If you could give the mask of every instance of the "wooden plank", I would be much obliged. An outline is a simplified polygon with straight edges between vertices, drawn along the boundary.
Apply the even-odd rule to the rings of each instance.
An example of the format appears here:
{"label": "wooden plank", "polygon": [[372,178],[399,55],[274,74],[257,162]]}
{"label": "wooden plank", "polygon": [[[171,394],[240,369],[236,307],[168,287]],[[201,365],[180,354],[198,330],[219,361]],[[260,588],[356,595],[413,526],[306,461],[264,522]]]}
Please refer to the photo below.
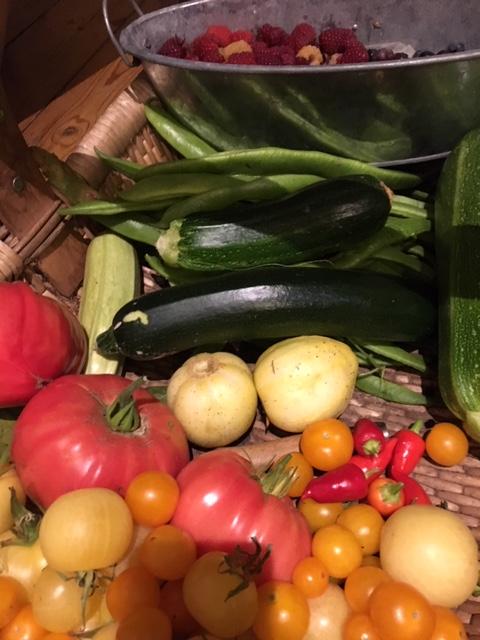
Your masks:
{"label": "wooden plank", "polygon": [[[72,12],[72,0],[62,0],[43,15],[28,29],[6,47],[4,57],[4,71],[5,87],[18,121],[22,120],[46,106],[79,71],[87,60],[93,56],[108,38],[101,14],[99,0],[84,0],[76,3]],[[112,24],[116,27],[124,22],[131,13],[130,2],[123,0],[112,4]]]}
{"label": "wooden plank", "polygon": [[[27,29],[39,18],[61,0],[11,0],[10,12],[7,27],[7,42],[11,42],[21,33]],[[2,2],[8,2],[8,0],[0,0]]]}

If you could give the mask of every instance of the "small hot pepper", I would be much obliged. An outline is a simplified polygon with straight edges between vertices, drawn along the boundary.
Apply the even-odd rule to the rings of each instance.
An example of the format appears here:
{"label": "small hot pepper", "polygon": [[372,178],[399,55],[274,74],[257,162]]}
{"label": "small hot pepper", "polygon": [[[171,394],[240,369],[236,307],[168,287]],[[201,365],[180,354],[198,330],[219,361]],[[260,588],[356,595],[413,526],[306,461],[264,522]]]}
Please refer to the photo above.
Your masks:
{"label": "small hot pepper", "polygon": [[380,454],[385,444],[386,439],[381,429],[376,423],[369,419],[359,419],[356,423],[353,432],[355,451],[362,456],[375,456]]}
{"label": "small hot pepper", "polygon": [[360,500],[366,497],[368,493],[368,485],[366,477],[359,467],[350,463],[348,463],[340,467],[310,481],[300,499],[305,500],[309,498],[320,503],[340,503]]}
{"label": "small hot pepper", "polygon": [[397,479],[403,484],[406,505],[413,504],[418,504],[431,505],[432,501],[421,485],[411,477],[407,476],[402,476]]}
{"label": "small hot pepper", "polygon": [[397,445],[393,456],[390,470],[390,474],[394,480],[398,480],[400,476],[410,475],[416,467],[425,452],[425,442],[420,434],[424,427],[423,421],[419,420],[414,423],[409,429],[403,430],[397,434]]}
{"label": "small hot pepper", "polygon": [[397,445],[397,441],[396,437],[392,437],[385,441],[385,444],[380,454],[372,457],[362,456],[353,456],[350,460],[350,464],[353,464],[362,470],[369,484],[383,473],[390,463]]}
{"label": "small hot pepper", "polygon": [[405,495],[402,482],[397,482],[385,477],[381,477],[374,480],[370,485],[367,499],[369,504],[375,508],[382,516],[388,516],[390,515],[405,505]]}

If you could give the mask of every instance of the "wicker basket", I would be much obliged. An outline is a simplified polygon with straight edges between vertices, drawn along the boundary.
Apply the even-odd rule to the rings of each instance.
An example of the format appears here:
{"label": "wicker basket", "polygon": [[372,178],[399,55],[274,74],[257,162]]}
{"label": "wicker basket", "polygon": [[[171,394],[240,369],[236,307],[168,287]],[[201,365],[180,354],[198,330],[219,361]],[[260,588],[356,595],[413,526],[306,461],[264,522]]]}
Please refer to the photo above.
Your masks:
{"label": "wicker basket", "polygon": [[[144,76],[140,76],[108,108],[67,161],[69,165],[85,178],[92,187],[101,187],[108,192],[118,187],[120,176],[107,170],[94,153],[95,146],[110,154],[122,156],[140,163],[149,164],[173,158],[175,154],[147,126],[143,108],[143,103],[153,95],[153,90]],[[478,446],[472,444],[471,454],[462,466],[444,469],[423,460],[415,476],[431,496],[434,503],[442,505],[460,515],[480,542],[480,462],[477,458]],[[429,422],[452,419],[445,407],[430,408],[395,405],[357,392],[343,418],[350,424],[359,417],[370,417],[388,426],[389,430],[396,431],[419,419]],[[247,439],[239,448],[250,456],[254,463],[265,464],[275,456],[291,451],[298,446],[298,436],[279,437],[268,430],[259,417]],[[52,282],[37,271],[33,253],[23,274],[37,289],[49,292],[76,309],[78,305],[78,293],[68,297],[61,295]],[[459,609],[459,616],[467,626],[469,638],[480,640],[480,599],[471,599]],[[17,265],[13,273],[19,275],[18,256],[22,256],[22,240],[12,245],[0,224],[0,266],[2,255],[7,255]],[[387,376],[416,390],[436,384],[411,374],[387,372]],[[170,371],[150,365],[149,379],[152,384],[158,384],[158,379],[164,380]],[[144,266],[144,291],[158,287],[154,274]],[[58,214],[52,213],[51,218],[39,230],[40,234],[47,224],[55,229],[58,224]],[[88,240],[89,231],[83,226],[80,230]],[[51,235],[41,242],[53,241]],[[136,372],[132,370],[126,374],[133,377]],[[0,279],[5,275],[0,268]]]}

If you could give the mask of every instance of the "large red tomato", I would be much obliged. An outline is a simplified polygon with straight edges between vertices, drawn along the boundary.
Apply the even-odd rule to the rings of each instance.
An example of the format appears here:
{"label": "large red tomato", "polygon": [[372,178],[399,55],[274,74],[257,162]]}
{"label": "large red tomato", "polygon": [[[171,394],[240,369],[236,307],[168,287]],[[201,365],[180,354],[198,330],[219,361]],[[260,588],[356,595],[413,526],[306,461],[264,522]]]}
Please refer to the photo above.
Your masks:
{"label": "large red tomato", "polygon": [[63,375],[81,371],[86,356],[87,344],[86,336],[79,322],[64,306],[52,299],[37,294],[25,283],[5,283],[0,283],[0,407],[22,406],[50,381]]}
{"label": "large red tomato", "polygon": [[252,538],[256,539],[265,551],[271,544],[271,555],[265,564],[259,581],[280,580],[289,581],[298,562],[311,554],[311,536],[306,520],[288,497],[281,498],[265,493],[250,463],[236,453],[223,451],[214,451],[200,456],[191,462],[182,470],[177,478],[180,488],[180,497],[172,523],[190,533],[197,543],[199,554],[214,550],[230,552],[238,545],[244,549],[253,552],[255,548]]}
{"label": "large red tomato", "polygon": [[12,453],[18,475],[27,494],[44,508],[61,495],[78,488],[97,487],[109,488],[123,494],[133,478],[143,471],[158,470],[176,475],[189,459],[188,444],[182,427],[167,406],[161,403],[145,390],[133,391],[134,408],[138,413],[138,426],[125,422],[115,429],[112,423],[116,420],[108,417],[108,408],[129,385],[129,381],[113,375],[64,376],[53,382],[35,396],[23,410],[15,426]]}

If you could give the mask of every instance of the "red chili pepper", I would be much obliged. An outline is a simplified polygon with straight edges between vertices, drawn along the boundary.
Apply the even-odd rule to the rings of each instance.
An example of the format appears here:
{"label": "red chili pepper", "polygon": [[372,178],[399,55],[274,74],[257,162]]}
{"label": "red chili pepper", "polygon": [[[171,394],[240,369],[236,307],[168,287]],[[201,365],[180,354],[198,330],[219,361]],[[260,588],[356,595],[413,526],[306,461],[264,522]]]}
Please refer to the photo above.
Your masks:
{"label": "red chili pepper", "polygon": [[303,500],[309,498],[321,503],[339,503],[360,500],[366,497],[368,492],[368,484],[365,476],[359,468],[359,467],[350,463],[344,465],[319,477],[313,479],[307,486],[301,498]]}
{"label": "red chili pepper", "polygon": [[383,449],[379,455],[371,457],[363,456],[353,456],[350,460],[350,464],[353,464],[362,470],[369,484],[383,473],[390,463],[398,442],[395,436],[385,440],[385,444]]}
{"label": "red chili pepper", "polygon": [[397,479],[403,484],[405,497],[405,505],[414,504],[420,504],[431,505],[432,502],[429,496],[418,482],[410,476],[402,476]]}
{"label": "red chili pepper", "polygon": [[383,516],[388,516],[390,515],[405,505],[405,494],[402,482],[396,482],[393,480],[385,477],[376,478],[370,485],[367,499],[368,503],[372,506]]}
{"label": "red chili pepper", "polygon": [[381,429],[376,423],[369,419],[359,419],[356,423],[353,432],[354,443],[355,451],[362,456],[370,456],[368,457],[379,455],[383,449],[386,439]]}
{"label": "red chili pepper", "polygon": [[410,475],[416,467],[425,452],[425,442],[420,434],[424,427],[423,421],[418,420],[409,429],[403,430],[396,435],[398,442],[392,460],[390,472],[393,479],[398,480],[400,476]]}

